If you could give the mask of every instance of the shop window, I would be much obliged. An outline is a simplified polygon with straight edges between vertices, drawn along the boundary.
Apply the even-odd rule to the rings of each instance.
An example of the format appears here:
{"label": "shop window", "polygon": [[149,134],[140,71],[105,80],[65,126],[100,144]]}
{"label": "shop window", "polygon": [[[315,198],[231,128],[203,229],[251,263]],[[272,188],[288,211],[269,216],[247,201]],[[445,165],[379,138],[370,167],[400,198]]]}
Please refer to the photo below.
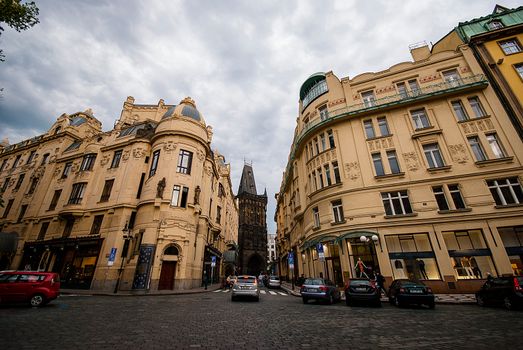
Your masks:
{"label": "shop window", "polygon": [[523,226],[516,226],[512,227],[501,227],[497,229],[500,235],[504,245],[511,264],[512,270],[516,276],[523,276]]}
{"label": "shop window", "polygon": [[491,256],[490,250],[487,246],[481,230],[466,230],[460,231],[443,232],[444,240],[447,246],[448,252],[452,262],[456,278],[459,279],[481,279],[486,277],[489,272],[493,277],[497,275]]}
{"label": "shop window", "polygon": [[436,259],[429,237],[427,233],[413,234],[391,235],[385,236],[385,240],[389,253],[389,257],[392,269],[394,279],[400,279],[405,278],[423,280],[436,280],[440,279],[440,275]]}

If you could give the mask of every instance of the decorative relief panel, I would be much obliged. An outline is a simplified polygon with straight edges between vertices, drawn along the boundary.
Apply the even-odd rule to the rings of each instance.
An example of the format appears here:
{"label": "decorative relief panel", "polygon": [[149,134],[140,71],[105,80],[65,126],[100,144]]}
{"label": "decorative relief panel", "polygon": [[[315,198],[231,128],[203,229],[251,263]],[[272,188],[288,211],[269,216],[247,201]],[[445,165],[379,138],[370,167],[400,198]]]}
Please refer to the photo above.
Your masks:
{"label": "decorative relief panel", "polygon": [[58,177],[62,171],[62,168],[60,167],[56,167],[53,173],[53,177]]}
{"label": "decorative relief panel", "polygon": [[328,107],[332,107],[337,105],[342,104],[346,102],[346,99],[344,98],[340,98],[342,99],[337,99],[332,101],[328,103]]}
{"label": "decorative relief panel", "polygon": [[470,68],[468,67],[461,67],[460,70],[461,73],[465,73],[470,72]]}
{"label": "decorative relief panel", "polygon": [[438,74],[432,74],[434,75],[423,76],[425,77],[420,77],[419,81],[421,82],[419,83],[425,83],[440,79],[441,79],[440,75]]}
{"label": "decorative relief panel", "polygon": [[163,219],[160,225],[162,229],[176,227],[191,232],[195,232],[196,228],[195,225],[182,221],[178,219]]}
{"label": "decorative relief panel", "polygon": [[357,162],[353,162],[349,163],[345,163],[345,172],[346,178],[348,178],[352,180],[355,180],[359,178],[360,176],[360,170],[359,163]]}
{"label": "decorative relief panel", "polygon": [[80,162],[74,162],[71,167],[71,172],[74,173],[78,172],[80,164],[78,163]]}
{"label": "decorative relief panel", "polygon": [[472,120],[468,122],[460,124],[462,125],[463,131],[467,134],[473,133],[477,133],[479,131],[485,131],[494,130],[494,126],[491,120],[489,119],[481,119],[479,120]]}
{"label": "decorative relief panel", "polygon": [[133,156],[138,159],[144,157],[145,153],[145,150],[142,148],[137,148],[133,150]]}
{"label": "decorative relief panel", "polygon": [[127,161],[128,160],[130,156],[130,152],[129,150],[125,150],[122,155],[122,159],[123,161]]}
{"label": "decorative relief panel", "polygon": [[110,160],[110,156],[111,155],[107,154],[103,156],[100,162],[101,166],[105,166]]}
{"label": "decorative relief panel", "polygon": [[450,151],[451,156],[454,161],[462,164],[467,163],[468,159],[467,153],[464,145],[462,144],[458,144],[454,145],[450,145],[448,146]]}
{"label": "decorative relief panel", "polygon": [[384,138],[367,141],[369,148],[371,151],[383,149],[393,148],[394,146],[393,138],[391,137],[386,137],[388,138]]}
{"label": "decorative relief panel", "polygon": [[203,161],[205,158],[205,154],[202,150],[198,149],[197,152],[197,156],[200,161]]}
{"label": "decorative relief panel", "polygon": [[413,171],[414,171],[418,170],[419,166],[419,164],[417,156],[415,152],[410,152],[406,153],[403,153],[404,160],[407,165],[408,170]]}
{"label": "decorative relief panel", "polygon": [[167,153],[171,153],[175,150],[177,146],[176,145],[173,141],[169,141],[165,143],[163,147],[164,149]]}
{"label": "decorative relief panel", "polygon": [[395,91],[395,86],[391,85],[392,86],[387,86],[382,88],[376,89],[376,95],[387,93],[392,92],[390,91]]}

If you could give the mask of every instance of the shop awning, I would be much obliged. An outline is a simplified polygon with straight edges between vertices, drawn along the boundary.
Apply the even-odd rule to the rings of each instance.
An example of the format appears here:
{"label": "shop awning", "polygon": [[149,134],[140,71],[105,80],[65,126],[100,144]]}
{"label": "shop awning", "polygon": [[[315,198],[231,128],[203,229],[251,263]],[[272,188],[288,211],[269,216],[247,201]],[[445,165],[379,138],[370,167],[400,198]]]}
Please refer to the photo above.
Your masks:
{"label": "shop awning", "polygon": [[303,243],[300,249],[302,251],[310,248],[316,246],[316,244],[320,243],[324,243],[334,241],[336,240],[337,236],[331,235],[322,235],[324,236],[315,237],[308,240]]}
{"label": "shop awning", "polygon": [[18,234],[14,232],[0,232],[0,253],[15,253],[17,248],[18,240]]}
{"label": "shop awning", "polygon": [[339,243],[346,239],[357,238],[364,236],[369,238],[375,235],[379,236],[380,235],[376,232],[364,231],[351,231],[353,232],[348,232],[341,235],[336,238],[335,243]]}

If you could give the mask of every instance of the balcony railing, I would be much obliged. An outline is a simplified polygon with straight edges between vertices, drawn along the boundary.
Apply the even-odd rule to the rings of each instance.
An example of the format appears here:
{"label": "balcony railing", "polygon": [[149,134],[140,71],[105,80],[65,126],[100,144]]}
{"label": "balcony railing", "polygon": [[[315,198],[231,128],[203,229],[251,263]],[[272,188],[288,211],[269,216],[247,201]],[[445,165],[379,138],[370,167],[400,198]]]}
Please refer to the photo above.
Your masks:
{"label": "balcony railing", "polygon": [[286,186],[291,169],[290,166],[295,157],[295,152],[304,137],[317,127],[327,124],[335,120],[374,111],[380,111],[386,108],[390,108],[417,102],[434,97],[470,89],[476,87],[484,87],[488,85],[488,82],[484,75],[475,75],[455,80],[431,85],[406,93],[401,93],[374,100],[370,103],[368,102],[360,103],[330,111],[328,118],[323,120],[317,119],[308,123],[295,138],[291,151],[285,174],[285,178],[284,185]]}

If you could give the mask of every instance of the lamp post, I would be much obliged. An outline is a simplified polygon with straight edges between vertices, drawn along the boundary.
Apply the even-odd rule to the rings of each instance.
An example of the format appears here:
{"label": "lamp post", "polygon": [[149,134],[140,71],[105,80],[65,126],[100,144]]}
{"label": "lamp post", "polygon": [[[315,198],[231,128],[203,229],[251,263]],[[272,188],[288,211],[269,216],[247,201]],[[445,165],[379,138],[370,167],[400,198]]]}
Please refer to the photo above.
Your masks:
{"label": "lamp post", "polygon": [[[372,235],[370,238],[366,236],[362,235],[361,237],[360,235],[360,241],[363,243],[368,243],[370,247],[370,242],[374,243],[374,252],[376,255],[376,245],[378,244],[379,238],[377,235]],[[372,251],[371,254],[372,256]]]}
{"label": "lamp post", "polygon": [[121,257],[121,263],[120,267],[118,271],[118,276],[116,284],[113,293],[117,293],[119,288],[121,277],[123,270],[124,262],[127,256],[128,246],[129,248],[129,243],[132,239],[131,232],[132,231],[128,226],[128,222],[126,222],[126,223],[122,231],[123,231],[123,235],[124,243],[122,250]]}

